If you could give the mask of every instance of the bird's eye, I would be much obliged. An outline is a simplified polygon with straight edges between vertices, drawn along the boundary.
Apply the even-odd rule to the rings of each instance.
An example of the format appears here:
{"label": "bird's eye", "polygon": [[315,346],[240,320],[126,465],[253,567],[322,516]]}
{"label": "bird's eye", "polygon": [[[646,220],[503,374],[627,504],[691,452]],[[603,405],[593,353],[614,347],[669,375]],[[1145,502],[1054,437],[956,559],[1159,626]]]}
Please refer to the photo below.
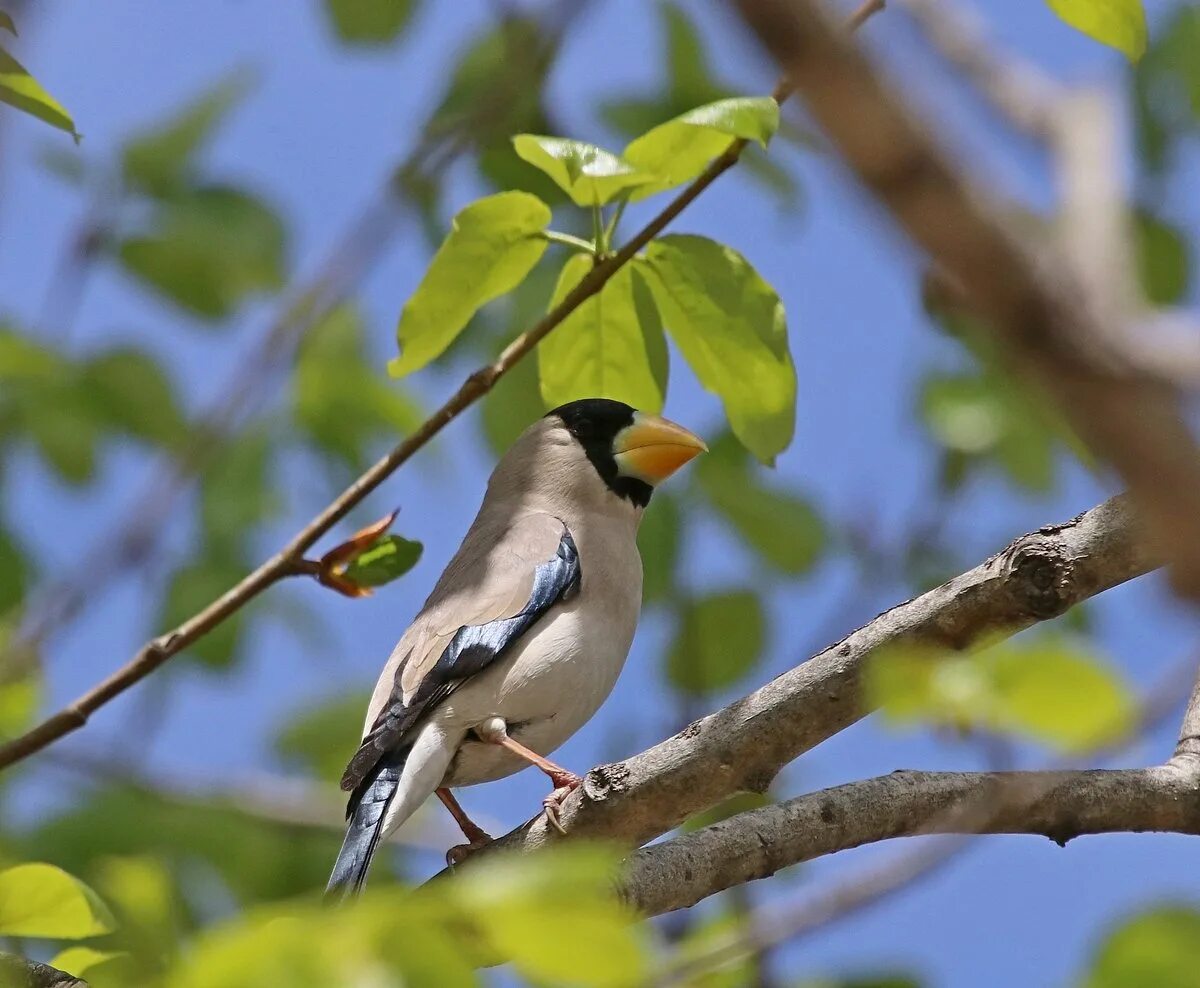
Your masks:
{"label": "bird's eye", "polygon": [[588,440],[595,437],[596,431],[594,423],[588,420],[581,420],[574,424],[573,432],[579,440]]}

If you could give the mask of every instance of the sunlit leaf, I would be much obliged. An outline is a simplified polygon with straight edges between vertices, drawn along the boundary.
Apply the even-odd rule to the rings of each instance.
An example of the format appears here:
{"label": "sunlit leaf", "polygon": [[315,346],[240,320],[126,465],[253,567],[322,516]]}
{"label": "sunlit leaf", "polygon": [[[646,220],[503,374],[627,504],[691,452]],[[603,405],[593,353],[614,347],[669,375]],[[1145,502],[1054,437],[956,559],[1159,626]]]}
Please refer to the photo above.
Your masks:
{"label": "sunlit leaf", "polygon": [[24,67],[4,49],[0,47],[0,100],[51,125],[71,135],[77,143],[81,138],[68,111],[50,95]]}
{"label": "sunlit leaf", "polygon": [[391,534],[381,536],[365,551],[356,557],[346,568],[344,574],[351,582],[360,586],[374,587],[384,585],[402,576],[413,568],[420,559],[423,548],[422,543]]}
{"label": "sunlit leaf", "polygon": [[636,200],[689,181],[701,173],[710,161],[727,149],[733,139],[740,138],[765,146],[779,126],[779,105],[769,97],[727,99],[696,108],[654,128],[631,142],[624,150],[622,157],[637,169],[654,174],[654,180],[633,190],[631,198]]}
{"label": "sunlit leaf", "polygon": [[356,309],[349,302],[334,309],[304,336],[292,381],[293,404],[298,425],[318,448],[357,471],[363,466],[371,443],[377,439],[393,444],[401,436],[412,431],[423,420],[419,405],[367,357],[365,350],[366,330]]}
{"label": "sunlit leaf", "polygon": [[924,648],[897,647],[876,656],[868,668],[867,689],[871,704],[880,706],[885,717],[896,724],[925,722],[1016,733],[1064,751],[1084,751],[1122,736],[1132,724],[1136,706],[1129,691],[1117,674],[1087,651],[1050,639],[1030,644],[1008,643],[966,656],[949,656]]}
{"label": "sunlit leaf", "polygon": [[251,294],[278,290],[284,283],[286,267],[286,232],[282,220],[267,204],[236,188],[212,185],[195,189],[161,203],[150,229],[122,240],[118,254],[127,271],[170,301],[203,318],[217,320],[227,317]]}
{"label": "sunlit leaf", "polygon": [[325,0],[324,6],[338,38],[345,43],[364,45],[383,45],[395,40],[408,23],[415,9],[415,0]]}
{"label": "sunlit leaf", "polygon": [[652,503],[647,509],[638,531],[637,541],[643,564],[643,599],[648,604],[670,599],[676,585],[675,572],[679,556],[681,519],[677,500],[667,492],[659,491],[654,494]]}
{"label": "sunlit leaf", "polygon": [[[661,410],[667,393],[668,355],[657,310],[641,275],[630,265],[625,265],[605,284],[601,291],[580,305],[537,349],[540,391],[547,409],[584,397],[606,397],[623,401],[635,408],[656,413]],[[566,262],[548,308],[557,306],[593,267],[591,257],[577,253]]]}
{"label": "sunlit leaf", "polygon": [[521,158],[543,171],[579,206],[603,205],[621,193],[649,181],[653,176],[643,172],[613,153],[590,143],[563,138],[520,133],[512,139],[514,149]]}
{"label": "sunlit leaf", "polygon": [[1177,304],[1186,296],[1191,282],[1192,264],[1189,242],[1180,229],[1146,212],[1138,212],[1134,226],[1136,257],[1140,282],[1147,301],[1156,306],[1169,306]]}
{"label": "sunlit leaf", "polygon": [[[0,685],[0,739],[10,739],[16,737],[31,725],[40,705],[43,691],[41,674],[37,668],[6,670],[6,678]],[[0,633],[0,648],[9,648],[8,644]]]}
{"label": "sunlit leaf", "polygon": [[126,143],[122,151],[122,169],[125,180],[133,187],[154,196],[167,196],[181,191],[192,170],[192,160],[228,112],[247,92],[249,81],[245,73],[234,73],[151,129],[138,133]]}
{"label": "sunlit leaf", "polygon": [[367,692],[356,691],[324,700],[319,705],[288,713],[274,741],[274,751],[285,762],[330,780],[339,780],[347,762],[357,747],[361,738],[362,720],[371,695]]}
{"label": "sunlit leaf", "polygon": [[1136,915],[1116,928],[1100,947],[1085,985],[1090,988],[1193,988],[1200,965],[1200,911],[1185,905],[1164,905]]}
{"label": "sunlit leaf", "polygon": [[82,882],[52,864],[28,863],[0,871],[0,936],[78,939],[110,932],[115,927],[112,915],[96,894]]}
{"label": "sunlit leaf", "polygon": [[546,241],[540,236],[551,219],[550,209],[536,197],[522,192],[504,192],[475,201],[456,215],[450,233],[436,253],[421,282],[401,313],[397,332],[402,355],[390,362],[389,371],[399,377],[419,369],[444,352],[480,306],[512,290],[532,269],[546,248]]}
{"label": "sunlit leaf", "polygon": [[121,974],[125,980],[115,982],[121,986],[148,983],[161,975],[173,956],[178,953],[186,925],[186,918],[180,889],[167,859],[149,853],[136,855],[106,856],[99,858],[91,875],[94,886],[117,917],[118,925],[117,935],[107,942],[105,947],[124,951],[121,963],[115,961],[104,968],[104,975]]}
{"label": "sunlit leaf", "polygon": [[1049,7],[1065,22],[1083,33],[1104,44],[1122,51],[1131,61],[1137,61],[1145,52],[1147,40],[1147,29],[1142,0],[1047,0]]}
{"label": "sunlit leaf", "polygon": [[785,574],[796,576],[808,571],[820,557],[827,539],[824,523],[811,503],[793,492],[768,487],[753,469],[742,447],[726,435],[712,443],[709,454],[698,461],[694,476],[698,485],[713,506],[725,519],[743,542],[770,565]]}
{"label": "sunlit leaf", "polygon": [[98,968],[123,957],[121,953],[109,951],[102,951],[84,946],[73,946],[62,951],[49,962],[50,966],[79,978],[92,978]]}
{"label": "sunlit leaf", "polygon": [[645,274],[665,326],[704,387],[720,396],[735,436],[761,460],[769,463],[790,444],[795,428],[796,375],[789,350],[784,310],[777,294],[739,254],[731,248],[700,236],[673,235],[652,241],[638,269]]}
{"label": "sunlit leaf", "polygon": [[761,658],[767,635],[767,620],[760,597],[750,590],[733,590],[703,596],[689,603],[682,611],[681,622],[667,660],[667,676],[673,686],[688,693],[703,695],[731,686],[752,671]]}

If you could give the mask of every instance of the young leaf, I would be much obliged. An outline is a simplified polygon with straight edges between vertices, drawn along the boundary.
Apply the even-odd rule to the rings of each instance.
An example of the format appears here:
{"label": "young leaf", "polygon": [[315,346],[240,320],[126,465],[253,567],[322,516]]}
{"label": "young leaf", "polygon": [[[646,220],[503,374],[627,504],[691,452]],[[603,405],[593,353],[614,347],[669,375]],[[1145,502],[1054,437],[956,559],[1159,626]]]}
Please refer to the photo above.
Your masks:
{"label": "young leaf", "polygon": [[789,350],[784,309],[776,293],[738,252],[726,246],[699,236],[673,235],[650,242],[645,260],[639,262],[667,330],[704,387],[720,396],[735,436],[763,462],[769,463],[792,442],[795,423],[796,375]]}
{"label": "young leaf", "polygon": [[642,172],[611,152],[589,143],[556,137],[520,134],[512,138],[513,148],[521,158],[546,173],[579,206],[604,205],[620,193],[650,181],[653,176]]}
{"label": "young leaf", "polygon": [[631,142],[623,152],[624,159],[640,170],[655,175],[653,180],[632,190],[631,199],[637,200],[687,182],[699,175],[711,160],[726,150],[734,138],[758,142],[764,148],[779,126],[779,106],[771,97],[726,99],[698,107],[654,128]]}
{"label": "young leaf", "polygon": [[249,79],[242,73],[234,73],[174,114],[170,119],[136,135],[126,143],[122,151],[122,170],[125,180],[131,185],[153,196],[166,196],[181,189],[189,174],[192,159],[225,115],[246,94]]}
{"label": "young leaf", "polygon": [[414,0],[325,0],[325,8],[339,39],[347,44],[382,45],[391,42],[399,35],[413,14],[415,6]]}
{"label": "young leaf", "polygon": [[504,192],[478,200],[464,208],[453,220],[451,231],[437,252],[416,291],[402,309],[397,332],[402,354],[389,363],[389,371],[395,376],[403,376],[423,367],[448,348],[480,306],[506,293],[520,283],[539,260],[548,243],[540,236],[551,220],[551,211],[542,201],[525,192]]}
{"label": "young leaf", "polygon": [[750,672],[760,660],[767,636],[767,620],[759,595],[749,590],[734,590],[709,595],[692,602],[685,610],[667,661],[667,676],[673,686],[687,693],[703,695],[731,686]]}
{"label": "young leaf", "polygon": [[1086,982],[1088,988],[1191,988],[1200,969],[1200,912],[1184,905],[1164,905],[1144,912],[1122,923],[1100,947]]}
{"label": "young leaf", "polygon": [[68,133],[78,143],[81,139],[67,110],[51,96],[23,66],[4,49],[0,47],[0,100],[53,126]]}
{"label": "young leaf", "polygon": [[115,922],[109,910],[88,886],[59,868],[45,863],[27,863],[0,871],[0,935],[12,937],[36,937],[77,939],[108,933],[115,929]]}
{"label": "young leaf", "polygon": [[423,550],[422,543],[391,534],[382,536],[371,546],[349,563],[342,574],[353,583],[361,586],[374,587],[386,584],[402,576],[413,568],[419,560]]}
{"label": "young leaf", "polygon": [[1122,51],[1130,60],[1136,62],[1145,52],[1147,41],[1147,29],[1142,0],[1047,0],[1048,5],[1063,21],[1083,33],[1104,44]]}
{"label": "young leaf", "polygon": [[[659,317],[643,278],[629,264],[622,267],[598,293],[586,301],[537,347],[540,392],[548,409],[581,397],[601,396],[621,400],[635,408],[656,413],[662,409],[667,387],[668,357]],[[591,257],[576,253],[565,263],[549,307],[557,306],[593,267]]]}

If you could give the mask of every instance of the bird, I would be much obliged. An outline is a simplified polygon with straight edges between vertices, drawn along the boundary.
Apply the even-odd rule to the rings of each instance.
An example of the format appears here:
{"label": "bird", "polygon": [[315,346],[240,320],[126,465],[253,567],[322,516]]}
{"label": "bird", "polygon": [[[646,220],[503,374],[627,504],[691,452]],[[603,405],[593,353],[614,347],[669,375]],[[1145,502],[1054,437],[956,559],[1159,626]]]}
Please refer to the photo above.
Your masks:
{"label": "bird", "polygon": [[326,889],[326,898],[340,901],[360,894],[379,844],[436,793],[468,840],[447,853],[452,866],[492,839],[461,808],[451,789],[502,779],[532,764],[549,776],[553,789],[542,803],[548,824],[561,831],[560,804],[583,780],[546,758],[589,720],[614,688],[633,640],[641,605],[642,565],[635,534],[655,487],[708,447],[698,436],[672,421],[609,398],[584,398],[556,407],[528,427],[498,461],[472,525],[423,606],[388,658],[368,704],[362,739],[340,782],[348,793],[346,834]]}

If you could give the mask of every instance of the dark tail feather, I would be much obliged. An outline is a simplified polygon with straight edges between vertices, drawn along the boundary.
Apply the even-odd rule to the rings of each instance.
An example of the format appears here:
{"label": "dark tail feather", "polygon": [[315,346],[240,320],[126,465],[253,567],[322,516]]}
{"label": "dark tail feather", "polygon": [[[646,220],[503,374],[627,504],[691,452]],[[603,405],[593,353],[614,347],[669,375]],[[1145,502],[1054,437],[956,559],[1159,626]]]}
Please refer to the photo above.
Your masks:
{"label": "dark tail feather", "polygon": [[380,842],[386,812],[397,790],[405,758],[401,757],[380,765],[377,772],[352,794],[349,802],[347,831],[325,892],[326,901],[341,901],[359,894],[363,888],[371,862]]}

